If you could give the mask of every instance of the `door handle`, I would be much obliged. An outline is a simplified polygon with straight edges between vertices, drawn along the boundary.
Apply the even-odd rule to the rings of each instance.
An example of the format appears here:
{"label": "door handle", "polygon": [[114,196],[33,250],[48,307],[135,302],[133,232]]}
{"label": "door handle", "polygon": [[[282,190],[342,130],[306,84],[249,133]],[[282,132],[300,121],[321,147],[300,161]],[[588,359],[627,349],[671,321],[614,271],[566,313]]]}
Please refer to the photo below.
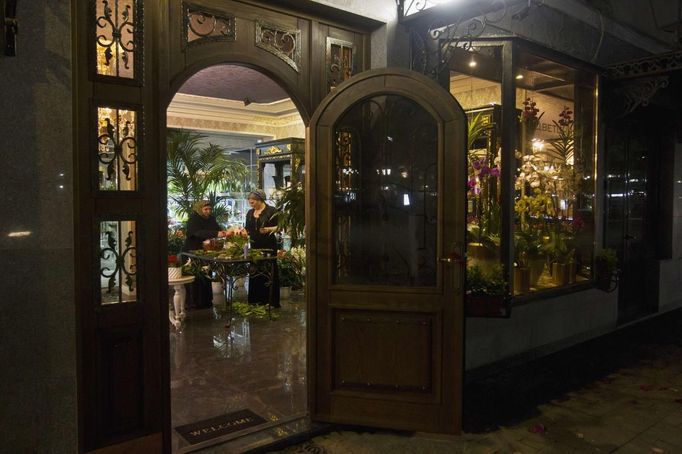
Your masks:
{"label": "door handle", "polygon": [[449,255],[450,256],[439,258],[439,261],[450,264],[454,263],[458,263],[462,264],[465,263],[466,259],[460,255],[454,252]]}

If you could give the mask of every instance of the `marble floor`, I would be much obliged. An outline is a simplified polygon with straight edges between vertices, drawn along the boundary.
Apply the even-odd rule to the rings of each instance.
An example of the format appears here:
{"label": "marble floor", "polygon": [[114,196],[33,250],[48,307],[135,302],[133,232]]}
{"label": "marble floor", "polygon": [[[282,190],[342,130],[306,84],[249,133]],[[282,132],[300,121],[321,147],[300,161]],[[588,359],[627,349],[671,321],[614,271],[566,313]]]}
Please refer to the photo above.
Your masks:
{"label": "marble floor", "polygon": [[[190,311],[180,332],[170,328],[172,428],[243,409],[250,409],[270,422],[258,428],[261,433],[239,438],[228,451],[242,451],[272,440],[310,429],[306,419],[306,340],[305,307],[302,295],[294,295],[292,299],[283,301],[278,320],[244,319],[235,315],[230,328],[226,328],[225,317],[220,310],[207,309]],[[216,442],[191,446],[173,430],[173,452],[184,452]],[[225,438],[233,438],[244,433],[237,433]]]}

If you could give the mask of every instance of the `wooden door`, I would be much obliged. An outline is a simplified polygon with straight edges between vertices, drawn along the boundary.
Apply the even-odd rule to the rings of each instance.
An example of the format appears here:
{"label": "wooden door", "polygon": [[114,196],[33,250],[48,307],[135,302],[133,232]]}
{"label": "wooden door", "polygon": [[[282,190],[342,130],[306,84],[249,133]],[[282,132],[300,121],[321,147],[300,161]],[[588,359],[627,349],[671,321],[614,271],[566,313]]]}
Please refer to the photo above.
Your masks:
{"label": "wooden door", "polygon": [[638,111],[628,118],[610,126],[607,130],[606,172],[607,176],[606,223],[605,237],[606,247],[617,249],[622,273],[619,282],[619,323],[627,323],[656,311],[658,304],[658,266],[651,266],[657,259],[660,241],[663,236],[659,234],[659,217],[660,155],[665,153],[667,146],[666,139],[672,140],[665,126],[657,123],[658,119],[646,111]]}
{"label": "wooden door", "polygon": [[399,429],[458,434],[461,426],[461,395],[463,363],[463,302],[464,266],[460,260],[465,236],[465,164],[466,116],[453,97],[434,82],[414,72],[400,69],[384,69],[358,74],[342,84],[323,101],[311,120],[306,161],[311,164],[307,179],[307,228],[309,266],[308,301],[309,311],[310,404],[313,420]]}
{"label": "wooden door", "polygon": [[74,5],[75,44],[78,65],[74,66],[76,166],[75,186],[77,307],[79,350],[79,452],[113,452],[162,452],[168,407],[167,298],[164,282],[165,254],[162,242],[165,235],[165,210],[161,195],[165,182],[159,169],[159,118],[154,114],[157,103],[155,63],[157,56],[154,41],[160,5],[142,0],[92,0]]}

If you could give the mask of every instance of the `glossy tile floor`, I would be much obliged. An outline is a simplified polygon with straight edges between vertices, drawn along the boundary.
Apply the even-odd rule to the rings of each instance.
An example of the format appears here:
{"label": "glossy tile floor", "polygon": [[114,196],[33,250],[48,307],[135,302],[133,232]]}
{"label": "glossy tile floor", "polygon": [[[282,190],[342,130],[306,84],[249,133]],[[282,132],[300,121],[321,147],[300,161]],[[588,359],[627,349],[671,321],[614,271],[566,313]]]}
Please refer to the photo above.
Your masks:
{"label": "glossy tile floor", "polygon": [[[227,413],[247,408],[271,422],[262,433],[239,442],[229,451],[241,451],[268,441],[308,429],[307,422],[299,420],[306,413],[306,343],[305,306],[302,295],[294,295],[292,299],[283,301],[279,319],[271,321],[235,317],[230,328],[225,328],[225,319],[220,310],[209,309],[190,311],[181,332],[170,329],[172,427],[199,421]],[[173,436],[173,452],[186,452],[189,447],[188,443],[174,431]]]}

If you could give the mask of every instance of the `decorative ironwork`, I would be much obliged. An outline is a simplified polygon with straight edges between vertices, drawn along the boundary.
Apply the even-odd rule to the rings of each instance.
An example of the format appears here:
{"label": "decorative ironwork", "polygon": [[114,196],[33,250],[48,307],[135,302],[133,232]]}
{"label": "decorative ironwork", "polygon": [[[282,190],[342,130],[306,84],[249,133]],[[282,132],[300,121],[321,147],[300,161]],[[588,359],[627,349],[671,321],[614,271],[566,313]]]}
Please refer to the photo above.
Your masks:
{"label": "decorative ironwork", "polygon": [[7,56],[16,56],[16,36],[18,33],[18,22],[16,18],[17,0],[5,0],[0,3],[0,22],[4,29],[4,44],[3,42],[4,54]]}
{"label": "decorative ironwork", "polygon": [[[265,281],[264,284],[269,290],[268,297],[272,300],[272,285],[277,261],[277,257],[266,257],[250,259],[234,259],[220,258],[190,253],[184,253],[182,254],[201,267],[206,267],[209,272],[217,274],[226,285],[224,286],[225,306],[225,314],[226,326],[229,327],[233,316],[233,292],[237,278],[248,276],[251,278],[263,277]],[[269,319],[272,319],[271,304],[267,305]]]}
{"label": "decorative ironwork", "polygon": [[285,62],[297,72],[299,72],[299,66],[301,59],[301,30],[288,29],[281,26],[260,21],[256,21],[256,31],[255,42],[256,46],[273,54]]}
{"label": "decorative ironwork", "polygon": [[[461,49],[474,52],[476,51],[473,41],[482,35],[489,26],[501,23],[511,14],[511,20],[522,20],[528,15],[530,10],[543,4],[540,0],[531,0],[518,10],[511,11],[509,0],[492,0],[487,3],[486,12],[481,11],[480,15],[472,18],[465,16],[449,20],[438,19],[426,28],[426,32],[421,32],[415,29],[410,29],[411,39],[411,68],[435,79],[447,68],[457,49]],[[434,3],[427,0],[411,0],[412,8],[421,3]]]}
{"label": "decorative ironwork", "polygon": [[632,112],[640,106],[646,107],[657,92],[661,89],[668,87],[669,83],[669,76],[661,76],[661,77],[633,80],[623,86],[620,90],[624,98],[623,111],[619,117],[625,116]]}
{"label": "decorative ironwork", "polygon": [[354,56],[356,55],[356,47],[354,43],[333,38],[327,36],[326,50],[327,86],[328,92],[342,82],[350,78],[355,72]]}
{"label": "decorative ironwork", "polygon": [[104,305],[133,302],[137,300],[138,275],[137,270],[137,253],[136,222],[131,220],[124,221],[100,221],[99,236],[99,274],[101,282],[100,303]]}
{"label": "decorative ironwork", "polygon": [[654,76],[682,69],[682,51],[677,51],[669,53],[621,63],[610,67],[608,71],[609,78],[617,79],[625,79],[649,76]]}
{"label": "decorative ironwork", "polygon": [[186,3],[183,3],[184,32],[183,35],[184,45],[188,46],[210,42],[235,41],[236,37],[236,20],[234,16],[216,11],[212,11],[205,8]]}
{"label": "decorative ironwork", "polygon": [[142,28],[142,0],[137,0],[94,0],[96,73],[97,75],[130,79],[138,79],[141,72]]}
{"label": "decorative ironwork", "polygon": [[438,184],[438,127],[432,115],[418,104],[408,98],[396,95],[382,95],[360,101],[354,105],[337,121],[333,134],[333,176],[332,183],[333,205],[332,210],[335,272],[333,276],[336,285],[384,285],[428,287],[436,284],[436,252]]}
{"label": "decorative ironwork", "polygon": [[97,107],[97,174],[98,180],[97,189],[104,191],[132,191],[137,189],[138,171],[138,146],[137,135],[139,115],[137,111],[105,107]]}

